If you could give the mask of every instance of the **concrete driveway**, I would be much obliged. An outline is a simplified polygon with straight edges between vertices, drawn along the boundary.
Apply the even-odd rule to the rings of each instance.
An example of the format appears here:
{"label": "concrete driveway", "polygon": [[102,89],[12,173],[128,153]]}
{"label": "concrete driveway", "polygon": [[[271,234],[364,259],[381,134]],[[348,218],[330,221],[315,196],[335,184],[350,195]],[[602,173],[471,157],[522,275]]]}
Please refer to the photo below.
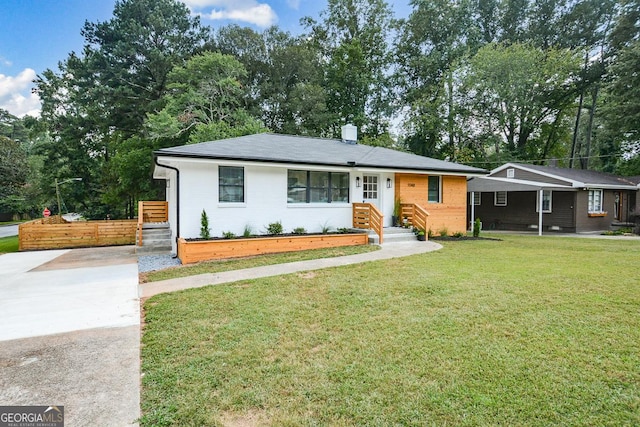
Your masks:
{"label": "concrete driveway", "polygon": [[13,253],[0,256],[0,400],[3,405],[60,405],[65,407],[65,421],[67,426],[84,425],[119,426],[134,425],[139,416],[140,342],[140,315],[137,260],[132,246]]}

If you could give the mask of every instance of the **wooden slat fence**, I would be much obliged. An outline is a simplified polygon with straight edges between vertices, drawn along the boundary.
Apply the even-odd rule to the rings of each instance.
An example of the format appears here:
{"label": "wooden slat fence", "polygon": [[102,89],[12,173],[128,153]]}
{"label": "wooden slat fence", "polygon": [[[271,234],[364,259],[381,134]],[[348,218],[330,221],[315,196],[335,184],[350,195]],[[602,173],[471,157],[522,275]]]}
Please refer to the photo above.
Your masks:
{"label": "wooden slat fence", "polygon": [[406,218],[409,224],[418,229],[427,232],[427,222],[429,214],[426,210],[419,205],[415,204],[407,203],[403,203],[401,206],[401,219]]}
{"label": "wooden slat fence", "polygon": [[374,231],[378,234],[380,243],[383,243],[383,222],[384,218],[380,211],[373,204],[367,203],[353,203],[353,227],[360,229],[370,229]]}
{"label": "wooden slat fence", "polygon": [[139,201],[138,204],[137,240],[136,244],[139,246],[143,246],[143,233],[142,231],[144,223],[159,223],[168,221],[168,201]]}
{"label": "wooden slat fence", "polygon": [[113,220],[68,222],[63,219],[54,220],[50,219],[41,219],[21,224],[19,228],[19,250],[36,250],[104,246],[128,245],[135,244],[135,239],[137,224],[137,220]]}

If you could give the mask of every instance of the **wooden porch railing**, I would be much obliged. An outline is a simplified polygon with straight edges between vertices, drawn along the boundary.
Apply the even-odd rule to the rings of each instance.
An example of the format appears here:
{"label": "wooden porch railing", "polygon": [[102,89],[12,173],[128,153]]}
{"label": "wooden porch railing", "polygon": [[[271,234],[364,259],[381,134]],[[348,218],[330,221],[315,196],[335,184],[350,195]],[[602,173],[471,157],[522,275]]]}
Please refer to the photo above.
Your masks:
{"label": "wooden porch railing", "polygon": [[383,244],[383,224],[384,217],[378,209],[373,204],[367,203],[353,203],[353,227],[360,229],[370,229],[378,234],[380,243]]}
{"label": "wooden porch railing", "polygon": [[408,223],[414,227],[420,230],[427,232],[427,222],[429,214],[426,210],[419,205],[415,204],[407,203],[401,203],[401,219],[407,218]]}
{"label": "wooden porch railing", "polygon": [[168,201],[139,201],[138,208],[137,243],[141,247],[143,243],[142,231],[144,223],[168,222]]}

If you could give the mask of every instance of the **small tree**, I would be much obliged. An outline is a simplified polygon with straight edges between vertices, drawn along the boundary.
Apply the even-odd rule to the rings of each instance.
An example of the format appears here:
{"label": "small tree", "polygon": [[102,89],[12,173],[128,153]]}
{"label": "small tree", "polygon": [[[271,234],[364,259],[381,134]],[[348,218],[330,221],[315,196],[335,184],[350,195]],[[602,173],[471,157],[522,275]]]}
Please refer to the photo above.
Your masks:
{"label": "small tree", "polygon": [[473,229],[473,237],[479,237],[480,232],[481,228],[481,222],[480,218],[476,218],[474,222]]}
{"label": "small tree", "polygon": [[201,222],[200,237],[204,239],[209,239],[210,237],[210,233],[208,217],[204,209],[203,210],[201,214]]}

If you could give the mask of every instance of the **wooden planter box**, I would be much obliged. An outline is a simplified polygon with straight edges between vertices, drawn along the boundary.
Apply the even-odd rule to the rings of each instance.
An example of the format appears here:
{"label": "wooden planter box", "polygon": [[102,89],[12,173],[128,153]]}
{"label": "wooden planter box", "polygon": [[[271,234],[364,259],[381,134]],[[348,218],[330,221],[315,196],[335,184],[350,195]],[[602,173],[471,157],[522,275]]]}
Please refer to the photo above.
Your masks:
{"label": "wooden planter box", "polygon": [[272,236],[251,238],[227,239],[200,241],[187,241],[181,238],[178,242],[178,256],[183,264],[188,264],[200,261],[231,258],[252,256],[273,253],[277,253],[334,247],[363,245],[368,244],[368,233],[352,233],[350,234],[334,234],[290,236]]}

